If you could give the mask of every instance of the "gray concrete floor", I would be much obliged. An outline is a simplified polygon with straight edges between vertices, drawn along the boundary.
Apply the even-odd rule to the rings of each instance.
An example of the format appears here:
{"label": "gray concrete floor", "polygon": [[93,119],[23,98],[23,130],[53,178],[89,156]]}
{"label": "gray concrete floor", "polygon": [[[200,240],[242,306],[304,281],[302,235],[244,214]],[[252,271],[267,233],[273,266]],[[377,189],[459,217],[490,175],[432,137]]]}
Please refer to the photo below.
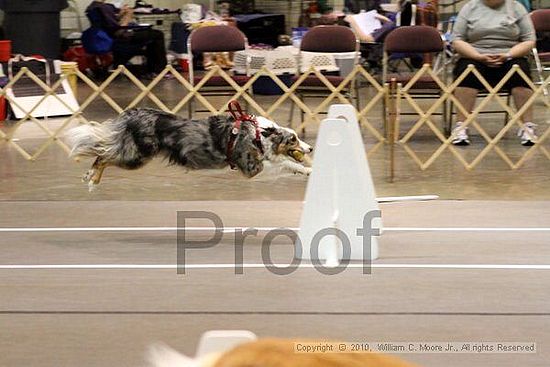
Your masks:
{"label": "gray concrete floor", "polygon": [[[142,366],[147,346],[160,340],[191,355],[201,333],[211,329],[249,329],[261,336],[295,337],[353,341],[501,341],[537,342],[537,354],[405,354],[400,357],[423,366],[547,366],[549,361],[550,327],[549,297],[550,274],[549,270],[373,268],[370,275],[362,274],[360,269],[348,269],[336,276],[325,276],[312,269],[300,269],[288,276],[277,276],[264,269],[244,269],[244,275],[236,275],[230,269],[189,269],[186,275],[178,275],[175,270],[151,269],[98,269],[0,270],[0,318],[3,329],[0,339],[2,365],[54,366],[59,365],[102,366],[110,365]],[[294,201],[202,201],[180,202],[150,201],[5,201],[0,203],[0,227],[153,226],[175,226],[177,210],[213,210],[229,226],[298,226],[302,203]],[[3,233],[0,242],[2,249],[1,264],[176,264],[176,235],[170,232]],[[458,233],[388,232],[380,239],[380,258],[374,264],[548,264],[550,260],[549,232],[507,233]],[[428,202],[382,204],[385,227],[543,227],[550,221],[548,202],[502,201],[434,201]],[[186,264],[234,263],[232,237],[227,235],[217,247],[189,251]],[[272,246],[272,261],[288,264],[294,251],[288,240],[278,239]],[[262,237],[246,239],[244,263],[260,263]],[[197,233],[191,239],[205,238]],[[188,223],[204,226],[208,223]]]}
{"label": "gray concrete floor", "polygon": [[[170,167],[160,160],[155,160],[139,171],[127,171],[116,168],[107,168],[102,182],[94,193],[88,193],[86,185],[81,182],[81,177],[89,168],[92,161],[87,159],[77,163],[69,159],[66,153],[56,145],[52,145],[34,162],[27,161],[12,147],[0,143],[0,155],[2,159],[0,166],[0,200],[249,200],[303,200],[307,177],[290,175],[277,176],[263,175],[251,180],[229,170],[187,172],[179,167]],[[378,196],[436,194],[446,199],[531,200],[550,199],[550,191],[547,184],[550,177],[550,160],[538,153],[519,170],[510,170],[494,152],[474,171],[467,171],[448,152],[428,170],[422,172],[401,149],[397,150],[396,178],[393,183],[388,183],[388,152],[385,146],[369,156],[369,162]],[[21,140],[21,145],[32,151],[42,144],[43,140],[32,138]],[[507,142],[509,150],[521,153],[524,149],[515,140]],[[421,149],[436,149],[435,144],[432,148],[427,143],[419,145]],[[315,137],[305,139],[314,145]]]}
{"label": "gray concrete floor", "polygon": [[[232,269],[192,269],[185,276],[168,269],[85,269],[16,270],[0,269],[0,365],[63,366],[142,366],[147,346],[159,340],[191,355],[202,332],[212,329],[249,329],[261,336],[300,337],[354,341],[502,341],[537,342],[537,354],[408,354],[400,356],[422,366],[548,366],[550,362],[550,271],[527,269],[446,269],[374,268],[369,276],[351,268],[336,276],[324,276],[312,269],[300,269],[288,276],[276,276],[264,269],[245,269],[244,275],[234,275]],[[202,171],[187,173],[156,160],[138,172],[108,169],[100,187],[91,194],[79,179],[91,162],[72,162],[56,145],[49,148],[34,162],[25,161],[13,148],[2,142],[0,148],[0,227],[175,226],[177,210],[210,210],[221,216],[226,226],[298,226],[307,178],[299,176],[263,177],[249,181],[230,171]],[[384,147],[368,157],[378,196],[437,194],[445,201],[382,204],[384,224],[389,227],[547,227],[550,220],[549,159],[538,153],[520,170],[510,171],[494,152],[474,172],[465,171],[448,152],[432,167],[422,173],[400,149],[397,153],[397,175],[394,183],[387,183],[388,150]],[[92,232],[37,233],[19,232],[0,235],[0,264],[176,264],[176,240],[174,232]],[[550,264],[550,232],[386,232],[380,240],[380,258],[374,264]],[[225,236],[220,246],[190,252],[189,264],[233,263],[234,251],[231,236]],[[14,136],[24,148],[33,151],[43,143],[45,134],[32,123],[24,123]],[[246,263],[260,262],[262,236],[245,241],[244,258]],[[288,262],[294,250],[289,242],[278,238],[272,248],[273,261]],[[425,157],[437,148],[429,132],[423,131],[411,144]],[[115,115],[99,101],[85,111],[86,118],[100,121]],[[172,82],[163,82],[158,91],[171,107],[178,101],[180,92]],[[511,131],[501,145],[516,159],[524,151]],[[135,91],[121,82],[111,92],[123,106]],[[503,125],[500,117],[483,117],[483,124],[494,134]],[[537,121],[543,131],[550,116],[548,109],[537,104]],[[459,150],[471,159],[484,145],[476,135],[473,146]],[[377,128],[381,128],[379,106],[369,117]],[[289,106],[284,106],[275,118],[285,122]],[[371,134],[363,131],[368,150],[375,144]],[[317,128],[307,130],[306,141],[314,142]],[[402,132],[411,126],[414,118],[403,119]],[[49,118],[47,125],[54,129],[61,121]],[[13,128],[8,122],[0,128],[5,132]],[[268,106],[271,97],[258,97]],[[78,98],[84,98],[87,92],[82,87]]]}

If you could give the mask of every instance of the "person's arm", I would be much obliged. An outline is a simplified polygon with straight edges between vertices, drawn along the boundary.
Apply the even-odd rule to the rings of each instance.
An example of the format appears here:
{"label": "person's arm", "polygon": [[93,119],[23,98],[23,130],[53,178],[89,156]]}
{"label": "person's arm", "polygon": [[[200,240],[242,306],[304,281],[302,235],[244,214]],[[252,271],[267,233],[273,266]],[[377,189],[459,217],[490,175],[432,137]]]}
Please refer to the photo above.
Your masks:
{"label": "person's arm", "polygon": [[535,41],[527,40],[529,41],[524,41],[519,43],[512,47],[508,53],[509,58],[517,58],[525,56],[527,56],[535,46]]}
{"label": "person's arm", "polygon": [[475,49],[475,48],[468,43],[467,34],[467,19],[464,13],[467,9],[463,8],[457,17],[453,27],[452,38],[452,44],[454,51],[464,58],[475,59],[480,55]]}
{"label": "person's arm", "polygon": [[505,62],[515,58],[519,58],[527,55],[531,51],[535,44],[535,41],[525,41],[519,43],[512,47],[508,53],[505,53],[493,55],[489,55],[491,59],[487,66],[496,67],[500,66]]}
{"label": "person's arm", "polygon": [[520,32],[519,40],[520,42],[513,46],[507,53],[494,55],[491,64],[488,66],[499,66],[508,60],[516,58],[520,58],[528,55],[535,46],[536,42],[536,34],[531,20],[524,7],[520,4],[516,4],[516,14],[518,15],[519,21],[517,22]]}
{"label": "person's arm", "polygon": [[129,8],[126,4],[121,9],[119,13],[119,25],[123,27],[127,27],[133,20],[133,9]]}
{"label": "person's arm", "polygon": [[117,15],[118,9],[113,6],[114,5],[108,4],[102,4],[99,8],[102,18],[103,25],[106,29],[111,35],[115,33],[120,27],[119,22]]}
{"label": "person's arm", "polygon": [[523,57],[529,54],[535,46],[536,42],[536,35],[535,30],[533,24],[529,15],[521,4],[516,4],[516,10],[519,14],[520,18],[518,22],[518,26],[520,31],[520,35],[519,37],[520,43],[516,44],[509,52],[509,56],[513,58]]}
{"label": "person's arm", "polygon": [[488,57],[480,53],[468,42],[467,33],[467,21],[469,9],[468,3],[459,13],[453,27],[452,40],[452,44],[454,51],[460,55],[461,57],[487,63],[490,61]]}
{"label": "person's arm", "polygon": [[376,15],[375,13],[375,18],[376,18],[382,22],[380,23],[387,23],[392,21],[387,17],[381,14],[377,13]]}
{"label": "person's arm", "polygon": [[370,43],[374,42],[374,38],[370,35],[369,34],[365,34],[358,25],[355,19],[352,15],[348,15],[345,20],[346,21],[348,22],[355,33],[358,39],[362,42]]}
{"label": "person's arm", "polygon": [[478,52],[472,45],[465,41],[458,39],[454,40],[452,44],[454,49],[458,54],[464,58],[472,59],[473,60],[480,61],[484,60],[484,55]]}
{"label": "person's arm", "polygon": [[477,61],[487,64],[491,62],[489,55],[485,55],[478,52],[471,44],[464,40],[460,34],[457,38],[457,34],[455,32],[453,39],[452,45],[456,53],[458,53],[462,57],[467,59],[471,59]]}

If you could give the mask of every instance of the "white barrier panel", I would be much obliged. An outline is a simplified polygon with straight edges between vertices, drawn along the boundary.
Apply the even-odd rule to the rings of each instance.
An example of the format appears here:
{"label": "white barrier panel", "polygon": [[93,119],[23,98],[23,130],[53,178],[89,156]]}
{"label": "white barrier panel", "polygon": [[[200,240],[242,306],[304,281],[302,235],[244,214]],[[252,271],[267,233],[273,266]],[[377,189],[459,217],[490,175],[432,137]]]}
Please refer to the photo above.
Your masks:
{"label": "white barrier panel", "polygon": [[256,335],[250,331],[244,330],[213,330],[204,333],[201,338],[194,358],[188,357],[182,354],[170,347],[162,343],[157,343],[149,347],[147,358],[149,362],[148,366],[154,367],[195,366],[202,366],[213,365],[219,355],[241,344],[253,341],[257,339]]}
{"label": "white barrier panel", "polygon": [[[371,237],[370,253],[363,254],[364,237],[358,233],[358,229],[362,229],[366,215],[380,212],[367,159],[355,111],[352,105],[332,105],[329,111],[329,117],[321,123],[316,145],[312,172],[307,185],[304,208],[301,218],[299,236],[300,242],[296,246],[296,257],[300,259],[325,260],[327,265],[336,265],[342,260],[375,260],[378,256],[378,243],[376,237]],[[326,228],[335,228],[349,240],[350,253],[345,253],[341,238],[335,236]],[[375,218],[371,227],[382,229],[381,218]]]}
{"label": "white barrier panel", "polygon": [[221,353],[229,350],[240,344],[253,341],[257,339],[257,337],[253,332],[246,330],[211,330],[202,334],[196,353],[196,358],[203,357],[213,353]]}

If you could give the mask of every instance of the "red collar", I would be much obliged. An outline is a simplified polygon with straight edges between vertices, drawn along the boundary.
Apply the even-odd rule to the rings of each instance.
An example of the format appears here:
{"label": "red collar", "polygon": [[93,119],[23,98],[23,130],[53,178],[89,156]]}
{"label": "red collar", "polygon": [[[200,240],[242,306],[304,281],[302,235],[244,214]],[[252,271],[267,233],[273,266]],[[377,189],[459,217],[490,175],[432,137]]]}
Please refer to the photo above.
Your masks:
{"label": "red collar", "polygon": [[235,121],[233,127],[231,131],[226,150],[227,161],[232,169],[236,169],[235,163],[232,158],[233,153],[236,143],[236,139],[241,129],[241,124],[246,121],[252,123],[255,128],[255,144],[262,154],[264,153],[262,144],[261,139],[261,135],[257,120],[255,116],[246,113],[242,111],[240,104],[236,100],[232,100],[234,101],[229,102],[228,107],[229,112],[233,117]]}

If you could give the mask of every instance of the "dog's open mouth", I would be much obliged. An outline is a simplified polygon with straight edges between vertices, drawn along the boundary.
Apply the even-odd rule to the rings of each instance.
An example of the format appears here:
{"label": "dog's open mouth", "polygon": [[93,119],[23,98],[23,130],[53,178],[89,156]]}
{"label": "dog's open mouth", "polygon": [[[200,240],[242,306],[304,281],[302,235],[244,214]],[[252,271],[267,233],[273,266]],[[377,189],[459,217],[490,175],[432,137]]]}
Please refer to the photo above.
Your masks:
{"label": "dog's open mouth", "polygon": [[294,149],[292,149],[288,151],[288,155],[298,162],[303,162],[305,153],[303,151]]}

